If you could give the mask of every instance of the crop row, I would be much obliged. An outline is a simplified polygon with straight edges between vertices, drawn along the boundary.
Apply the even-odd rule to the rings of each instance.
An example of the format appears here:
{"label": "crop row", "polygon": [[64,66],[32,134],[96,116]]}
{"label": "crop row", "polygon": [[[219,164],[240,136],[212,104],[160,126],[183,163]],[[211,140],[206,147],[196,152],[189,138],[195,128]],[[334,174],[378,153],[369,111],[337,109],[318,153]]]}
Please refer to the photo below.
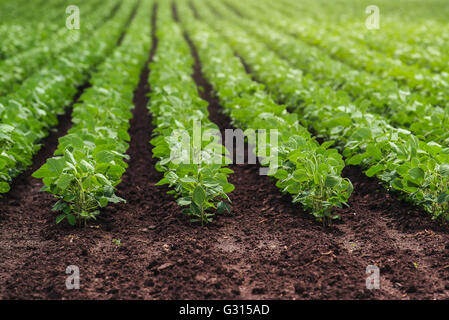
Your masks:
{"label": "crop row", "polygon": [[174,194],[179,205],[185,207],[184,212],[193,220],[202,224],[212,221],[213,209],[220,213],[231,210],[225,201],[230,201],[228,195],[235,187],[227,181],[228,177],[233,171],[226,167],[225,149],[220,140],[220,133],[218,127],[209,120],[208,103],[200,98],[197,87],[192,77],[194,61],[188,44],[184,38],[181,29],[172,19],[169,2],[160,2],[158,7],[157,22],[157,29],[158,47],[150,67],[149,83],[151,88],[150,101],[148,107],[153,117],[153,122],[156,127],[152,133],[156,135],[151,141],[153,147],[153,156],[159,159],[156,169],[164,173],[164,177],[157,185],[168,184],[172,189],[169,193]]}

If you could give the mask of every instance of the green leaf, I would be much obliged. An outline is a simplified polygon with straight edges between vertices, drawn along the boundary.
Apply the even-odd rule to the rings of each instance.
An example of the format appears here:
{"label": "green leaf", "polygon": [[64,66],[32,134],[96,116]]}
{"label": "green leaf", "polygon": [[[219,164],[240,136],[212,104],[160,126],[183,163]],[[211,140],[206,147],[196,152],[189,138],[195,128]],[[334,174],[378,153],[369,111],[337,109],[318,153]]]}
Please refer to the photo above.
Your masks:
{"label": "green leaf", "polygon": [[192,202],[190,205],[190,213],[193,215],[200,215],[201,213],[201,211],[199,207],[194,203],[196,202]]}
{"label": "green leaf", "polygon": [[393,188],[398,190],[402,190],[404,187],[404,186],[401,180],[399,179],[395,179],[394,181],[393,179],[392,186]]}
{"label": "green leaf", "polygon": [[76,218],[73,214],[70,214],[66,215],[67,220],[69,224],[73,226],[73,224],[74,226],[76,222]]}
{"label": "green leaf", "polygon": [[56,212],[59,211],[66,213],[70,211],[70,207],[66,202],[61,199],[55,203],[52,208],[52,211]]}
{"label": "green leaf", "polygon": [[56,176],[58,175],[52,171],[48,168],[48,164],[45,164],[42,166],[31,175],[36,178],[42,178]]}
{"label": "green leaf", "polygon": [[117,196],[117,195],[114,194],[107,198],[108,201],[114,203],[118,203],[122,202],[126,203],[126,200],[122,198]]}
{"label": "green leaf", "polygon": [[111,165],[107,172],[108,176],[109,175],[117,178],[122,176],[121,175],[125,172],[125,169],[122,167],[118,165]]}
{"label": "green leaf", "polygon": [[340,177],[329,175],[328,175],[325,180],[325,186],[329,188],[333,188],[334,187],[340,183]]}
{"label": "green leaf", "polygon": [[364,158],[364,156],[360,154],[357,154],[352,157],[346,160],[346,163],[349,165],[357,165],[361,164]]}
{"label": "green leaf", "polygon": [[189,177],[188,176],[181,178],[180,181],[186,183],[193,183],[197,182],[196,179],[192,178],[194,177]]}
{"label": "green leaf", "polygon": [[291,194],[297,194],[301,189],[301,184],[299,183],[291,183],[286,187],[284,191],[285,191]]}
{"label": "green leaf", "polygon": [[159,186],[166,184],[168,184],[171,183],[167,180],[169,179],[163,178],[154,185]]}
{"label": "green leaf", "polygon": [[381,164],[377,164],[377,165],[370,167],[365,173],[368,177],[372,177],[374,176],[385,169],[385,166]]}
{"label": "green leaf", "polygon": [[64,214],[59,215],[56,219],[56,224],[58,224],[66,218],[66,215]]}
{"label": "green leaf", "polygon": [[419,180],[423,179],[425,174],[423,170],[420,168],[416,167],[409,170],[408,173],[414,180]]}
{"label": "green leaf", "polygon": [[171,184],[172,184],[176,183],[179,178],[174,172],[171,171],[169,172],[165,175],[165,179]]}
{"label": "green leaf", "polygon": [[223,173],[228,174],[233,174],[234,172],[234,171],[230,169],[225,167],[226,168],[222,168],[219,170]]}
{"label": "green leaf", "polygon": [[372,144],[369,144],[367,147],[367,151],[366,149],[367,154],[377,160],[383,159],[382,158],[382,153],[380,149],[376,146]]}
{"label": "green leaf", "polygon": [[9,133],[13,131],[14,129],[14,127],[7,124],[0,124],[0,132],[3,133]]}
{"label": "green leaf", "polygon": [[177,201],[178,205],[183,206],[189,205],[191,204],[191,200],[187,198],[179,198]]}
{"label": "green leaf", "polygon": [[109,163],[113,161],[114,159],[114,154],[106,150],[104,150],[99,152],[95,155],[95,159],[97,163]]}
{"label": "green leaf", "polygon": [[63,145],[65,149],[66,148],[69,146],[71,146],[75,148],[82,148],[84,145],[84,141],[76,134],[67,134],[67,135],[61,138],[60,141],[60,145]]}
{"label": "green leaf", "polygon": [[223,191],[226,193],[228,193],[232,192],[235,188],[235,186],[234,185],[230,183],[226,183],[223,187]]}
{"label": "green leaf", "polygon": [[230,207],[226,202],[222,201],[220,201],[217,205],[217,212],[220,214],[225,213],[223,212],[228,211],[229,214],[231,209]]}
{"label": "green leaf", "polygon": [[10,187],[8,183],[4,182],[0,182],[0,193],[6,193],[10,191]]}
{"label": "green leaf", "polygon": [[114,188],[110,185],[105,185],[103,188],[103,190],[104,196],[108,197],[112,197],[114,194]]}
{"label": "green leaf", "polygon": [[99,199],[99,204],[101,208],[103,208],[107,206],[108,202],[108,198],[107,197],[103,197]]}
{"label": "green leaf", "polygon": [[308,180],[309,178],[306,171],[303,169],[296,169],[293,174],[293,178],[299,182],[303,182]]}
{"label": "green leaf", "polygon": [[77,163],[73,154],[69,149],[66,149],[64,153],[64,158],[66,162],[71,164],[74,165]]}
{"label": "green leaf", "polygon": [[326,149],[333,145],[335,142],[336,141],[327,141],[325,142],[324,142],[321,146]]}
{"label": "green leaf", "polygon": [[201,186],[197,186],[194,191],[193,194],[193,200],[195,204],[196,204],[200,207],[204,202],[206,198],[206,194],[202,187]]}
{"label": "green leaf", "polygon": [[287,178],[288,176],[288,172],[286,170],[282,169],[278,169],[274,175],[275,178],[279,180],[282,180]]}
{"label": "green leaf", "polygon": [[359,140],[362,140],[367,139],[371,137],[371,132],[370,128],[359,128],[352,136],[353,139],[361,141]]}
{"label": "green leaf", "polygon": [[449,194],[445,192],[444,192],[439,195],[437,200],[438,204],[443,204],[449,201]]}
{"label": "green leaf", "polygon": [[438,171],[439,171],[440,174],[446,177],[449,177],[449,164],[441,164]]}
{"label": "green leaf", "polygon": [[71,175],[67,174],[62,174],[59,179],[58,179],[56,183],[59,189],[65,190],[70,184],[74,179],[75,178]]}
{"label": "green leaf", "polygon": [[[85,160],[81,160],[79,164],[80,167],[86,172],[94,172],[95,169],[94,166],[87,161]],[[110,170],[107,172],[110,173],[112,168],[112,167],[116,167],[115,166],[111,166]],[[119,167],[118,165],[117,167]]]}
{"label": "green leaf", "polygon": [[61,157],[62,158],[51,158],[47,160],[48,169],[53,173],[57,175],[60,175],[62,172],[65,166],[65,159]]}

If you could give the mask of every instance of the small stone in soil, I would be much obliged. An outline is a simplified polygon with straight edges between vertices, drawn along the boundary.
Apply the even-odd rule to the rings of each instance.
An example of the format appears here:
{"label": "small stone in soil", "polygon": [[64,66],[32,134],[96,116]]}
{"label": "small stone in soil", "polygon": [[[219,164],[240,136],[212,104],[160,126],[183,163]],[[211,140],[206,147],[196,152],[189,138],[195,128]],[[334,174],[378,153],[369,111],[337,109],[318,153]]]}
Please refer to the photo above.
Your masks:
{"label": "small stone in soil", "polygon": [[169,263],[166,263],[162,265],[157,268],[158,271],[161,271],[174,265],[175,264],[171,262],[167,262]]}

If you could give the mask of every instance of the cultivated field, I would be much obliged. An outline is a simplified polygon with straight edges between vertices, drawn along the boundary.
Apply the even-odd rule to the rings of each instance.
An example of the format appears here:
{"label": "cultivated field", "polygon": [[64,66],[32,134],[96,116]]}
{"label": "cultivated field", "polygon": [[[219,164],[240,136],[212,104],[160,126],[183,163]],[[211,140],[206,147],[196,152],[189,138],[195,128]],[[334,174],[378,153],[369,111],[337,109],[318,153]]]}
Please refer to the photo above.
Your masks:
{"label": "cultivated field", "polygon": [[296,0],[90,0],[0,1],[0,299],[449,299],[449,24],[449,3],[441,0],[354,1]]}

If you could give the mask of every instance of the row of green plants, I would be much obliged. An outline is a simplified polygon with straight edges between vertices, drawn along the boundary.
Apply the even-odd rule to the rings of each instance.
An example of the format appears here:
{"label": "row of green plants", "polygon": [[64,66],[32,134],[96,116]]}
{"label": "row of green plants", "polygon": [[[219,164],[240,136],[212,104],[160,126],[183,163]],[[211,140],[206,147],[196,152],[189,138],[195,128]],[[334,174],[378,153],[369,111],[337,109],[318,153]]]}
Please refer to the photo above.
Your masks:
{"label": "row of green plants", "polygon": [[230,3],[246,16],[261,21],[281,30],[286,33],[291,34],[329,53],[332,57],[340,60],[356,68],[365,70],[386,78],[391,78],[399,82],[407,85],[414,90],[419,90],[421,94],[430,97],[440,103],[445,104],[449,97],[448,93],[449,83],[449,74],[435,74],[426,69],[407,65],[380,52],[368,48],[364,45],[351,38],[337,32],[324,29],[310,20],[299,20],[281,13],[255,1],[245,2],[239,2],[235,0],[226,0]]}
{"label": "row of green plants", "polygon": [[80,86],[85,84],[94,69],[114,48],[135,6],[135,2],[124,2],[116,15],[93,34],[89,41],[83,41],[65,56],[61,58],[26,80],[19,90],[0,102],[0,194],[9,192],[11,180],[31,165],[33,156],[41,147],[40,142],[48,133],[51,128],[57,125],[59,115],[64,113],[66,108],[71,104]]}
{"label": "row of green plants", "polygon": [[101,209],[109,203],[117,203],[125,200],[115,195],[116,187],[128,165],[125,161],[130,138],[128,132],[133,106],[133,96],[140,79],[140,73],[147,59],[151,41],[151,27],[149,19],[152,9],[152,1],[141,1],[137,13],[126,32],[122,42],[106,60],[98,66],[98,70],[92,76],[90,82],[92,86],[83,92],[78,103],[74,105],[72,116],[73,125],[66,135],[59,139],[59,143],[54,157],[48,159],[44,165],[32,175],[37,178],[41,178],[44,184],[43,191],[49,192],[58,199],[52,209],[61,213],[56,220],[57,224],[65,219],[72,225],[79,225],[97,217]]}
{"label": "row of green plants", "polygon": [[[267,139],[266,149],[257,144],[257,155],[263,158],[262,164],[270,167],[268,173],[277,180],[276,185],[285,193],[291,194],[294,202],[300,203],[319,220],[326,222],[338,217],[332,210],[336,207],[342,207],[347,201],[353,189],[350,181],[340,176],[345,163],[336,149],[328,149],[332,142],[320,145],[299,122],[296,114],[292,114],[287,111],[286,106],[275,103],[270,96],[264,90],[264,86],[252,80],[250,76],[245,72],[244,66],[239,59],[235,57],[232,50],[217,33],[204,24],[194,19],[193,15],[185,2],[178,2],[177,6],[182,22],[198,51],[202,66],[202,70],[205,76],[211,84],[225,111],[233,121],[234,126],[244,129],[246,133],[261,129],[278,131],[278,138],[276,142],[272,139]],[[249,133],[248,141],[255,144],[255,137]]]}
{"label": "row of green plants", "polygon": [[150,99],[148,107],[153,117],[153,122],[156,127],[153,131],[154,136],[151,141],[153,147],[153,156],[159,159],[156,166],[157,170],[164,173],[163,179],[159,181],[157,185],[169,184],[170,189],[169,193],[175,196],[179,205],[186,208],[182,211],[189,216],[191,221],[203,224],[212,221],[215,212],[220,213],[230,211],[228,194],[234,190],[234,186],[228,182],[228,176],[234,172],[225,165],[230,161],[226,156],[226,150],[221,142],[219,128],[209,120],[208,103],[199,96],[198,89],[192,77],[194,61],[188,45],[179,26],[172,20],[170,2],[160,2],[158,6],[157,23],[157,32],[158,44],[154,59],[150,66],[149,82],[151,90]]}
{"label": "row of green plants", "polygon": [[[0,97],[4,95],[12,93],[19,88],[22,82],[34,73],[44,66],[53,64],[56,61],[64,57],[78,45],[80,41],[87,41],[93,34],[95,30],[101,27],[105,22],[110,14],[112,9],[116,1],[105,1],[103,10],[95,11],[96,5],[92,4],[88,6],[83,7],[83,24],[81,30],[70,30],[65,27],[65,24],[60,25],[58,29],[46,39],[27,49],[4,60],[0,61]],[[61,13],[63,17],[65,11]]]}
{"label": "row of green plants", "polygon": [[[296,69],[243,29],[236,26],[232,19],[228,22],[210,18],[211,12],[204,12],[201,17],[217,28],[245,61],[256,78],[266,84],[268,90],[280,101],[286,104],[300,114],[306,125],[315,131],[322,138],[336,142],[345,158],[348,165],[361,165],[369,177],[376,176],[388,189],[399,191],[405,198],[429,212],[434,218],[449,219],[449,149],[432,142],[423,142],[406,130],[391,127],[382,117],[369,113],[355,105],[346,97],[331,88],[322,86],[310,79],[301,75],[301,71]],[[203,7],[199,5],[196,10],[201,11]]]}
{"label": "row of green plants", "polygon": [[402,85],[391,79],[378,77],[364,71],[355,69],[330,57],[327,53],[292,36],[276,30],[264,24],[253,21],[240,19],[235,13],[215,2],[214,6],[219,12],[247,30],[274,50],[285,59],[300,69],[306,72],[307,76],[323,86],[329,86],[339,91],[341,95],[347,95],[356,104],[370,112],[380,114],[386,117],[391,124],[395,126],[409,129],[421,139],[427,142],[433,141],[446,146],[449,142],[449,102],[444,106],[433,106],[439,103],[432,97],[425,97],[418,91],[414,91],[409,87]]}

